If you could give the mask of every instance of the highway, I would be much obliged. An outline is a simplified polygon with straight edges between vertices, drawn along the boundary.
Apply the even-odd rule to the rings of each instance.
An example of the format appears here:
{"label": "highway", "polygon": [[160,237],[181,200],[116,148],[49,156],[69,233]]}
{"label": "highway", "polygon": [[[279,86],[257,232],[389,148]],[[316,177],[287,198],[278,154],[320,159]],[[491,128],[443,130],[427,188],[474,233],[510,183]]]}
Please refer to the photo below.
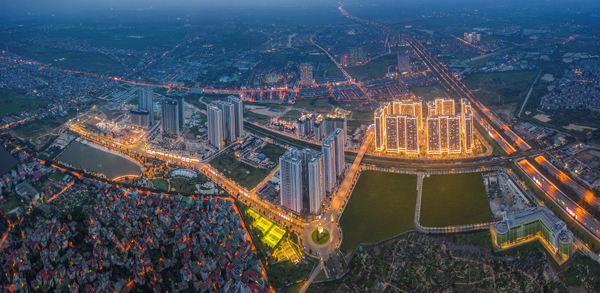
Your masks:
{"label": "highway", "polygon": [[584,188],[576,182],[563,172],[558,169],[551,163],[542,155],[541,155],[534,158],[537,164],[545,168],[561,182],[571,188],[579,197],[584,199],[588,204],[593,205],[600,206],[600,199],[594,196],[593,192]]}
{"label": "highway", "polygon": [[600,223],[591,215],[557,188],[554,184],[545,177],[526,159],[521,160],[516,162],[517,165],[541,190],[545,192],[548,197],[552,199],[557,206],[564,210],[592,236],[597,240],[600,241]]}

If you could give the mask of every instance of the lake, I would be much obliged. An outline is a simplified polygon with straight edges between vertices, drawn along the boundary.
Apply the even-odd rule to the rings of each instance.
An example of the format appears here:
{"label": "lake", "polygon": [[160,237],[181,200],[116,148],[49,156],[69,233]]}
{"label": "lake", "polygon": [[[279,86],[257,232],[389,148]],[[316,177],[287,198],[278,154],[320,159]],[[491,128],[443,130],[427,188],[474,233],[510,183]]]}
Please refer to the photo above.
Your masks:
{"label": "lake", "polygon": [[78,168],[104,174],[107,178],[112,179],[125,175],[140,175],[141,171],[140,167],[135,162],[131,160],[91,146],[76,141],[69,146],[57,159],[62,162]]}
{"label": "lake", "polygon": [[18,160],[11,155],[11,153],[2,147],[0,147],[0,176],[2,176],[9,172],[18,162]]}

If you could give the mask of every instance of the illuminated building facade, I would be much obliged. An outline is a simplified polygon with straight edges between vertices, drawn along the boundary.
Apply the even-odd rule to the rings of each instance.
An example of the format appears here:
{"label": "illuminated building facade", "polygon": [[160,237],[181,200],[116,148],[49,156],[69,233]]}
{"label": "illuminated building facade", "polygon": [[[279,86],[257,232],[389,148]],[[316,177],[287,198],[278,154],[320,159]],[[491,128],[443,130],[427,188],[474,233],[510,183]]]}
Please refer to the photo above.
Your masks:
{"label": "illuminated building facade", "polygon": [[223,148],[223,143],[224,139],[223,134],[223,117],[221,109],[210,103],[207,107],[207,123],[208,135],[209,143],[219,149]]}
{"label": "illuminated building facade", "polygon": [[325,188],[328,193],[332,191],[336,181],[335,156],[335,143],[332,136],[326,138],[323,142],[322,149],[323,159],[323,171],[325,183]]}
{"label": "illuminated building facade", "polygon": [[313,81],[312,65],[310,64],[303,64],[301,65],[300,66],[300,84],[303,86],[309,86],[313,85]]}
{"label": "illuminated building facade", "polygon": [[148,111],[150,115],[148,117],[148,125],[145,126],[153,125],[154,121],[153,108],[154,101],[153,96],[153,92],[151,88],[140,88],[138,92],[138,106],[139,110],[143,110]]}
{"label": "illuminated building facade", "polygon": [[461,135],[460,118],[457,114],[452,116],[447,116],[447,127],[448,153],[453,154],[461,154]]}
{"label": "illuminated building facade", "polygon": [[235,141],[237,138],[235,130],[236,128],[236,121],[235,114],[236,116],[235,108],[233,104],[225,101],[217,101],[216,106],[222,111],[223,129],[223,138],[228,141],[231,142]]}
{"label": "illuminated building facade", "polygon": [[129,114],[130,114],[131,124],[141,127],[146,128],[149,126],[149,120],[150,114],[148,111],[144,110],[131,110]]}
{"label": "illuminated building facade", "polygon": [[375,111],[374,117],[375,123],[375,151],[384,151],[390,153],[398,153],[402,152],[412,154],[419,154],[419,131],[422,127],[422,105],[421,101],[407,100],[409,101],[395,101],[391,103],[387,103]]}
{"label": "illuminated building facade", "polygon": [[472,153],[473,151],[474,142],[473,115],[471,109],[467,109],[463,116],[464,117],[463,128],[464,146],[466,154],[467,153]]}
{"label": "illuminated building facade", "polygon": [[398,53],[397,57],[398,61],[398,73],[403,74],[401,73],[406,73],[410,72],[410,55],[405,53],[404,54]]}
{"label": "illuminated building facade", "polygon": [[574,238],[572,232],[567,229],[567,225],[562,221],[546,206],[538,206],[526,210],[510,213],[505,215],[502,221],[497,222],[494,226],[495,238],[495,245],[500,248],[503,248],[532,240],[537,236],[545,243],[544,247],[564,259],[569,258],[573,252],[573,242]]}
{"label": "illuminated building facade", "polygon": [[374,114],[375,140],[375,151],[380,152],[384,150],[385,146],[385,121],[386,113],[385,115],[385,110],[382,106],[382,108],[376,109]]}
{"label": "illuminated building facade", "polygon": [[304,136],[308,135],[313,132],[314,116],[313,114],[304,114],[297,120],[296,135],[303,137]]}
{"label": "illuminated building facade", "polygon": [[179,109],[178,103],[176,100],[168,99],[162,99],[162,105],[161,109],[162,113],[161,118],[162,127],[162,131],[167,133],[174,134],[178,134],[180,130],[179,125],[179,114],[180,116]]}
{"label": "illuminated building facade", "polygon": [[285,152],[284,155],[280,157],[280,201],[281,205],[289,209],[298,213],[302,211],[303,200],[302,185],[302,160],[299,155],[297,149],[292,147]]}
{"label": "illuminated building facade", "polygon": [[235,137],[241,137],[244,135],[243,120],[243,115],[244,109],[242,100],[240,98],[233,96],[229,96],[228,98],[228,102],[232,104],[233,104],[234,108],[235,124]]}
{"label": "illuminated building facade", "polygon": [[439,116],[431,116],[427,118],[427,154],[441,154],[440,135],[440,121]]}

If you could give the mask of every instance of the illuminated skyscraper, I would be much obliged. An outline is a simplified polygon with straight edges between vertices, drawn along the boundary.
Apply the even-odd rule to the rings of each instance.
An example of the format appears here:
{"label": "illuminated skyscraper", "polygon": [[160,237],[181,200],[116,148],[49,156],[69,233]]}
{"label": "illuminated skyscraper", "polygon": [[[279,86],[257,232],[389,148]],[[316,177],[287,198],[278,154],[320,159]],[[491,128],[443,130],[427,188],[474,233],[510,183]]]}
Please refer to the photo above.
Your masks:
{"label": "illuminated skyscraper", "polygon": [[456,115],[451,115],[453,116],[448,116],[447,120],[447,124],[448,150],[447,150],[449,154],[457,154],[461,153],[461,133],[460,120],[460,116]]}
{"label": "illuminated skyscraper", "polygon": [[280,162],[280,201],[281,205],[289,209],[298,213],[302,211],[303,204],[302,183],[302,159],[299,157],[297,149],[292,147],[285,152],[284,155],[279,158]]}
{"label": "illuminated skyscraper", "polygon": [[325,131],[324,116],[322,115],[318,115],[314,121],[313,124],[313,128],[314,132],[315,140],[320,141],[322,141],[325,137]]}
{"label": "illuminated skyscraper", "polygon": [[465,113],[464,114],[464,128],[463,132],[465,151],[467,153],[472,153],[473,151],[474,140],[473,135],[474,137],[473,122],[473,115],[471,109],[467,109]]}
{"label": "illuminated skyscraper", "polygon": [[427,104],[428,115],[426,116],[436,116],[437,114],[436,104],[435,101],[429,101],[425,104]]}
{"label": "illuminated skyscraper", "polygon": [[440,147],[440,152],[448,152],[448,147],[449,143],[448,138],[448,116],[438,116],[439,120],[439,127]]}
{"label": "illuminated skyscraper", "polygon": [[224,139],[223,134],[224,130],[223,129],[223,112],[219,108],[212,104],[207,105],[207,121],[208,137],[210,144],[220,149],[224,148],[223,147],[223,143]]}
{"label": "illuminated skyscraper", "polygon": [[301,65],[300,66],[300,84],[303,86],[309,86],[313,85],[314,78],[313,80],[312,65],[310,64],[303,64]]}
{"label": "illuminated skyscraper", "polygon": [[410,72],[410,55],[406,53],[402,54],[400,53],[399,52],[397,56],[398,62],[398,73],[401,73],[399,74]]}
{"label": "illuminated skyscraper", "polygon": [[427,119],[427,154],[441,154],[440,135],[440,121],[439,116],[428,116]]}
{"label": "illuminated skyscraper", "polygon": [[411,154],[419,154],[419,130],[420,118],[416,116],[406,116],[405,125],[406,140],[405,138],[406,146],[406,153]]}
{"label": "illuminated skyscraper", "polygon": [[345,161],[344,138],[343,129],[338,128],[331,134],[334,138],[335,154],[335,158],[334,162],[336,167],[336,178],[342,175],[345,169]]}
{"label": "illuminated skyscraper", "polygon": [[384,150],[385,146],[385,110],[382,106],[382,108],[376,109],[374,113],[375,140],[375,151],[379,152]]}
{"label": "illuminated skyscraper", "polygon": [[323,156],[320,152],[308,149],[302,149],[303,168],[303,172],[306,171],[305,180],[303,181],[304,189],[308,197],[309,207],[309,211],[314,214],[318,212],[326,194],[326,187],[323,163]]}
{"label": "illuminated skyscraper", "polygon": [[307,135],[313,132],[313,125],[314,115],[312,114],[304,114],[298,119],[296,123],[297,127],[296,129],[297,135],[302,137]]}
{"label": "illuminated skyscraper", "polygon": [[233,104],[234,108],[235,124],[235,138],[244,136],[243,119],[243,115],[244,109],[242,100],[240,98],[233,96],[229,96],[228,98],[228,102],[232,104]]}
{"label": "illuminated skyscraper", "polygon": [[[453,99],[439,98],[435,100],[435,115],[455,115],[455,104]],[[430,116],[432,116],[431,113]]]}
{"label": "illuminated skyscraper", "polygon": [[335,144],[334,139],[332,134],[323,140],[322,150],[323,156],[323,171],[325,182],[325,187],[327,192],[331,192],[336,181],[335,152]]}
{"label": "illuminated skyscraper", "polygon": [[389,153],[399,153],[398,140],[398,115],[390,115],[385,117],[386,131],[386,151]]}
{"label": "illuminated skyscraper", "polygon": [[131,110],[130,112],[130,116],[131,124],[141,127],[146,128],[150,125],[148,121],[149,117],[150,116],[148,111],[144,110]]}
{"label": "illuminated skyscraper", "polygon": [[153,106],[154,102],[153,97],[153,92],[151,88],[140,88],[138,92],[138,106],[139,110],[143,110],[148,111],[150,115],[148,117],[148,125],[145,126],[147,126],[151,125],[154,123]]}
{"label": "illuminated skyscraper", "polygon": [[234,142],[237,138],[235,131],[236,127],[235,108],[233,104],[228,102],[222,101],[218,101],[216,104],[218,108],[222,111],[223,127],[223,138],[230,142]]}
{"label": "illuminated skyscraper", "polygon": [[470,103],[467,99],[463,98],[461,100],[461,114],[460,112],[461,118],[461,128],[464,133],[464,117],[467,110],[471,110],[472,109]]}
{"label": "illuminated skyscraper", "polygon": [[176,100],[168,99],[162,99],[162,105],[161,109],[162,113],[161,119],[162,127],[163,132],[174,134],[178,134],[180,130],[179,125],[179,114],[180,116],[178,103]]}
{"label": "illuminated skyscraper", "polygon": [[337,129],[341,129],[343,144],[345,144],[347,139],[347,125],[346,118],[344,115],[332,114],[327,114],[325,118],[325,127],[326,135],[328,135],[333,132]]}
{"label": "illuminated skyscraper", "polygon": [[406,115],[414,116],[419,117],[417,121],[420,130],[422,127],[422,101],[405,100],[403,101],[394,101],[392,104],[393,114]]}

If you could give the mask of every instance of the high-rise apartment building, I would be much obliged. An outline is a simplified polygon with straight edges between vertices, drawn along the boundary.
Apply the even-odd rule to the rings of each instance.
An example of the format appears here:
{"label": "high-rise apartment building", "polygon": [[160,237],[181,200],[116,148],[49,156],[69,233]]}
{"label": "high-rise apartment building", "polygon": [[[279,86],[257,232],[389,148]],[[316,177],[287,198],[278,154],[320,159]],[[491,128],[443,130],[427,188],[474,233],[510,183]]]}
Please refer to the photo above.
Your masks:
{"label": "high-rise apartment building", "polygon": [[464,144],[465,152],[467,153],[471,153],[473,152],[474,142],[474,138],[473,119],[473,115],[471,109],[468,109],[464,112],[463,117],[463,130]]}
{"label": "high-rise apartment building", "polygon": [[334,114],[327,114],[325,118],[325,128],[326,134],[324,135],[328,135],[333,132],[337,129],[341,129],[342,135],[343,135],[342,139],[344,144],[346,143],[347,135],[347,125],[346,118],[344,115]]}
{"label": "high-rise apartment building", "polygon": [[398,61],[398,73],[401,73],[399,74],[410,72],[410,55],[406,53],[398,53],[397,57]]}
{"label": "high-rise apartment building", "polygon": [[223,138],[230,143],[235,141],[237,138],[235,130],[236,126],[235,109],[233,104],[228,102],[222,101],[217,101],[216,106],[222,111],[223,127]]}
{"label": "high-rise apartment building", "polygon": [[223,135],[224,131],[223,126],[223,111],[213,104],[209,104],[207,107],[207,123],[208,135],[209,143],[221,150],[224,146],[224,139]]}
{"label": "high-rise apartment building", "polygon": [[244,136],[243,119],[243,117],[244,109],[242,100],[240,98],[233,96],[229,96],[228,98],[228,102],[232,104],[233,104],[234,108],[235,124],[235,138]]}
{"label": "high-rise apartment building", "polygon": [[336,181],[336,167],[335,159],[336,161],[335,150],[335,144],[332,134],[323,140],[322,148],[323,158],[323,167],[326,191],[331,192],[332,191]]}
{"label": "high-rise apartment building", "polygon": [[180,130],[179,125],[179,114],[180,116],[178,103],[176,100],[168,99],[162,99],[162,105],[161,109],[162,113],[161,118],[162,127],[162,131],[167,133],[174,134],[178,134]]}
{"label": "high-rise apartment building", "polygon": [[153,107],[154,101],[153,96],[153,92],[151,88],[140,88],[138,92],[138,106],[139,110],[144,110],[149,112],[148,123],[146,126],[152,125],[154,122],[154,114]]}
{"label": "high-rise apartment building", "polygon": [[427,119],[427,154],[441,154],[440,135],[440,121],[439,116],[428,116]]}
{"label": "high-rise apartment building", "polygon": [[374,115],[374,124],[375,138],[374,136],[375,142],[375,151],[380,152],[385,149],[385,138],[386,140],[385,131],[385,116],[386,118],[385,109],[382,107],[375,110]]}
{"label": "high-rise apartment building", "polygon": [[310,64],[304,64],[300,65],[300,84],[303,86],[309,86],[313,85],[314,80],[313,78],[312,65]]}
{"label": "high-rise apartment building", "polygon": [[150,125],[148,121],[150,116],[148,111],[144,110],[131,110],[129,114],[130,114],[131,125],[132,124],[141,127],[146,128]]}
{"label": "high-rise apartment building", "polygon": [[302,160],[298,153],[297,149],[292,147],[285,152],[280,158],[280,201],[281,205],[297,213],[301,213],[303,206],[302,179]]}

